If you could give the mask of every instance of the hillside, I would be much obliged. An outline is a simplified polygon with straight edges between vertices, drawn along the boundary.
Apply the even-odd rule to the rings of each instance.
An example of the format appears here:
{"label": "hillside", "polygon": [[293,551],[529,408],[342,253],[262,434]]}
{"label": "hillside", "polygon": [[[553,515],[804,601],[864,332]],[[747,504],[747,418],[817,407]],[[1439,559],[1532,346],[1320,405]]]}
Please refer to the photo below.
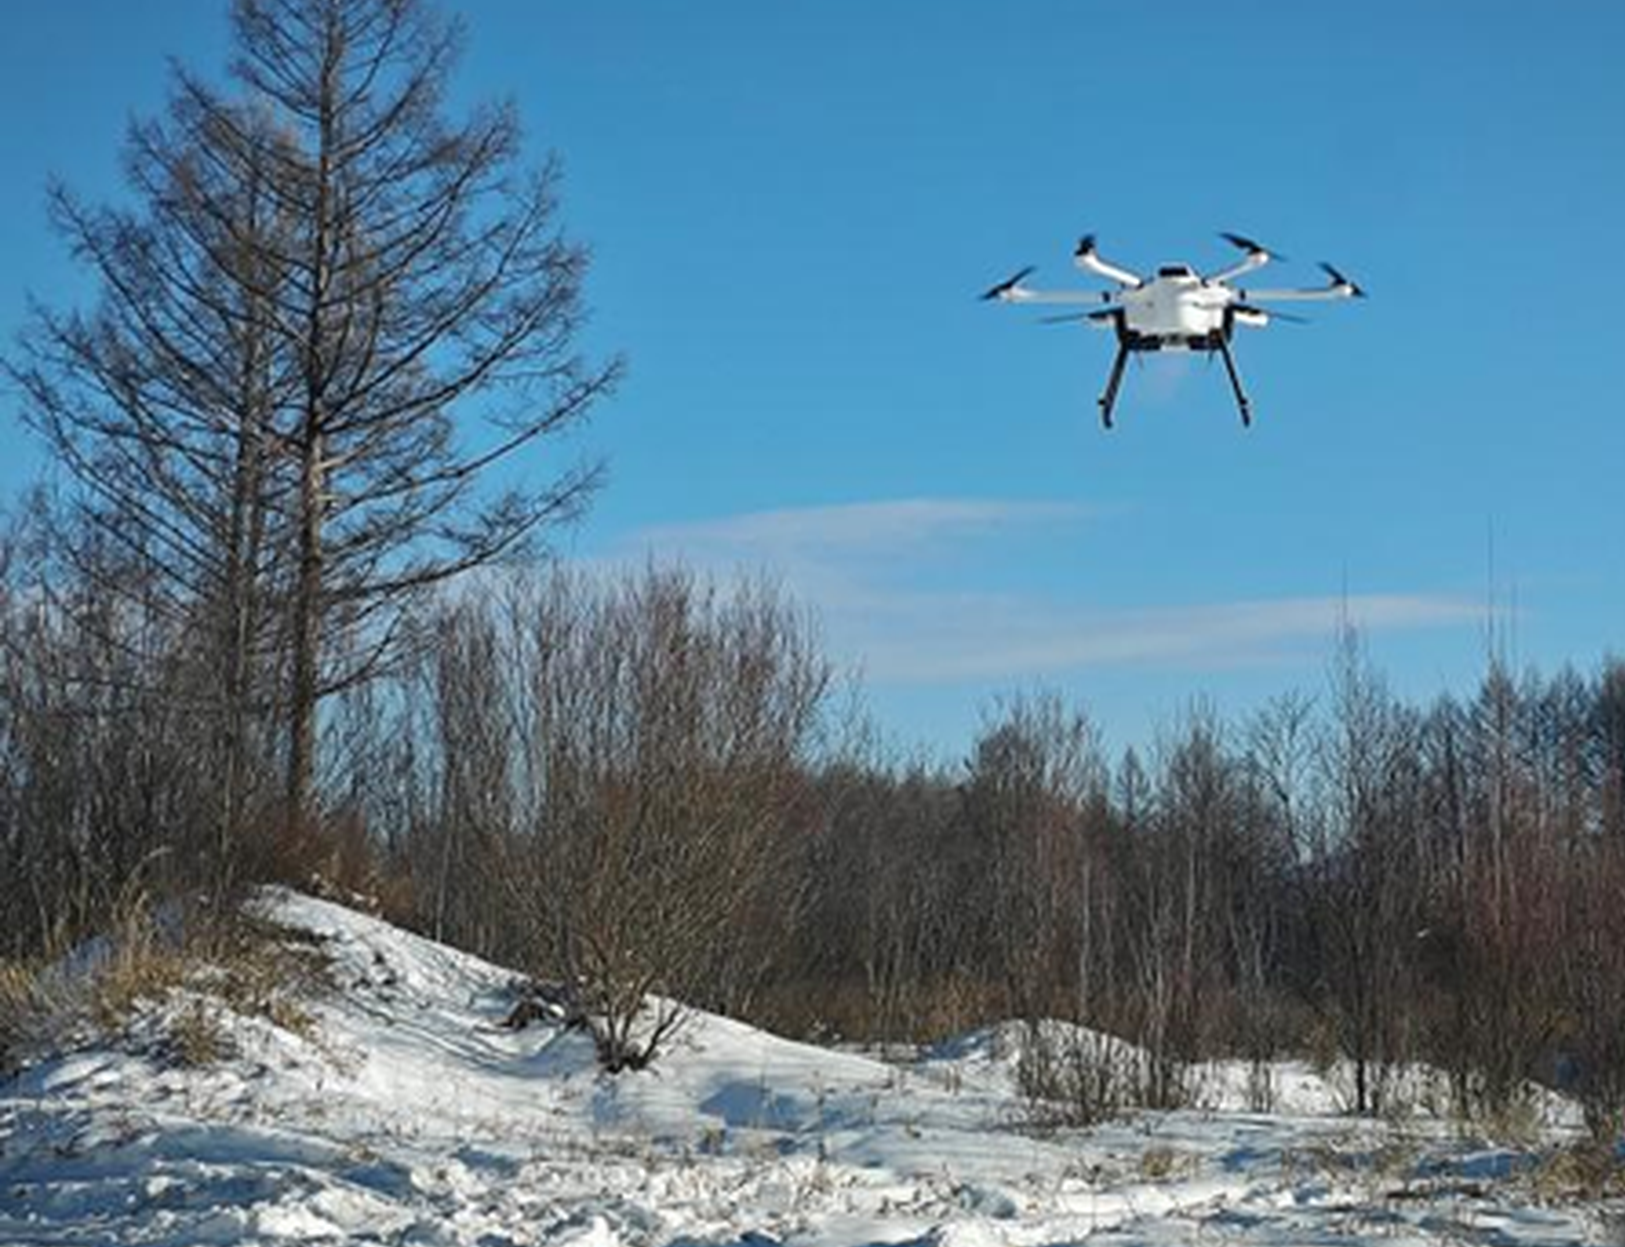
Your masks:
{"label": "hillside", "polygon": [[141,1244],[343,1242],[597,1247],[784,1243],[804,1247],[913,1242],[969,1247],[1063,1243],[1482,1243],[1489,1247],[1618,1241],[1612,1206],[1566,1196],[1554,1145],[1564,1132],[1558,1118],[1523,1148],[1488,1145],[1420,1112],[1402,1122],[1366,1123],[1338,1115],[1339,1088],[1300,1066],[1276,1069],[1279,1114],[1241,1112],[1241,1073],[1219,1067],[1202,1080],[1203,1108],[1133,1118],[1091,1131],[1034,1131],[1032,1107],[1015,1090],[1013,1027],[980,1032],[901,1064],[787,1041],[723,1018],[694,1012],[668,1056],[651,1071],[599,1077],[588,1037],[560,1026],[502,1027],[514,1000],[515,974],[329,903],[279,891],[264,894],[264,913],[324,955],[333,988],[273,1017],[207,1008],[210,1059],[187,1062],[175,1053],[176,1022],[207,1006],[175,998],[119,1038],[37,1063],[0,1086],[0,1244]]}

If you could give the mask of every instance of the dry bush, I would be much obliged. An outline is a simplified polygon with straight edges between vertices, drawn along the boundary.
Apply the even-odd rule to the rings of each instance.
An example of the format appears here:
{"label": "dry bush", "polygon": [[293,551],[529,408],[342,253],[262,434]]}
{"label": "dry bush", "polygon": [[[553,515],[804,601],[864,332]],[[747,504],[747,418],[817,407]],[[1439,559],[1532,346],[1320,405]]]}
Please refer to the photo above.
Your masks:
{"label": "dry bush", "polygon": [[1618,900],[1625,891],[1625,849],[1616,842],[1589,845],[1590,852],[1577,863],[1566,912],[1567,930],[1558,965],[1559,992],[1563,1008],[1555,1046],[1564,1068],[1559,1086],[1580,1103],[1588,1131],[1598,1146],[1614,1145],[1625,1132],[1625,913]]}
{"label": "dry bush", "polygon": [[874,987],[858,978],[833,981],[801,976],[767,984],[757,996],[752,1017],[773,1032],[822,1043],[848,1041],[864,1044],[924,1044],[963,1034],[988,1023],[1004,1020],[1005,985],[976,979],[968,974],[949,974],[900,985],[887,1009],[876,1008]]}
{"label": "dry bush", "polygon": [[881,1026],[871,998],[862,1002],[863,1012],[854,1022],[852,1037],[881,1042],[924,1043],[960,1035],[984,1025],[1005,1020],[1006,986],[965,972],[938,975],[899,985],[893,1006],[884,1019],[888,1024]]}
{"label": "dry bush", "polygon": [[396,846],[413,871],[420,927],[447,941],[526,968],[540,978],[578,982],[608,1069],[647,1064],[670,1033],[672,1014],[656,996],[743,1016],[782,967],[783,951],[800,920],[808,877],[803,860],[813,810],[802,761],[812,746],[830,677],[806,620],[771,585],[747,583],[723,589],[684,572],[654,570],[605,580],[560,572],[544,581],[515,580],[488,598],[451,603],[432,625],[435,643],[402,714],[426,734],[412,750],[425,769],[423,813]]}
{"label": "dry bush", "polygon": [[1498,1100],[1494,1111],[1478,1119],[1476,1123],[1488,1138],[1503,1145],[1526,1148],[1536,1145],[1547,1134],[1547,1128],[1535,1086],[1526,1083],[1514,1094]]}
{"label": "dry bush", "polygon": [[758,995],[754,1014],[758,1022],[772,1032],[816,1043],[852,1041],[863,1042],[875,1038],[868,1029],[869,997],[865,984],[851,979],[836,981],[799,976],[768,984]]}
{"label": "dry bush", "polygon": [[240,877],[259,883],[279,883],[374,913],[382,906],[377,894],[386,875],[362,818],[352,811],[341,811],[333,815],[292,818],[280,814],[263,818],[245,838],[241,850]]}
{"label": "dry bush", "polygon": [[1120,1116],[1126,1109],[1143,1101],[1144,1080],[1135,1051],[1109,1035],[1046,1023],[1028,1023],[1023,1026],[1016,1083],[1028,1102],[1029,1120],[1039,1128],[1086,1127]]}

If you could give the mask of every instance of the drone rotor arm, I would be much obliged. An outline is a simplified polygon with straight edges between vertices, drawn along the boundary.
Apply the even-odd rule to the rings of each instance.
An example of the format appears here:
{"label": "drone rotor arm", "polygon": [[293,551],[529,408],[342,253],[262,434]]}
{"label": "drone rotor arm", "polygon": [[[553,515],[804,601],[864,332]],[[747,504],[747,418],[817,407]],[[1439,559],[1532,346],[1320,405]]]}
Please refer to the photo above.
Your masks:
{"label": "drone rotor arm", "polygon": [[1263,267],[1276,257],[1271,253],[1264,250],[1247,254],[1239,261],[1224,269],[1208,275],[1206,281],[1216,284],[1226,283]]}
{"label": "drone rotor arm", "polygon": [[1074,263],[1079,268],[1116,283],[1123,288],[1135,288],[1144,284],[1144,278],[1131,270],[1101,258],[1096,250],[1094,235],[1086,235],[1079,242],[1074,254]]}
{"label": "drone rotor arm", "polygon": [[1236,289],[1240,304],[1279,301],[1329,301],[1357,297],[1353,287],[1332,286],[1328,287],[1296,289]]}
{"label": "drone rotor arm", "polygon": [[1285,258],[1257,241],[1235,233],[1223,232],[1218,236],[1244,253],[1242,259],[1230,266],[1208,276],[1206,280],[1214,284],[1225,283],[1261,268],[1274,260]]}
{"label": "drone rotor arm", "polygon": [[1328,262],[1321,261],[1319,267],[1326,273],[1332,288],[1338,291],[1346,297],[1361,298],[1367,297],[1365,291]]}
{"label": "drone rotor arm", "polygon": [[1086,254],[1080,254],[1075,257],[1075,263],[1079,268],[1093,273],[1126,288],[1134,288],[1143,285],[1144,279],[1132,271],[1104,260],[1091,252]]}
{"label": "drone rotor arm", "polygon": [[1242,301],[1319,301],[1353,298],[1366,298],[1366,291],[1329,264],[1322,262],[1320,266],[1328,275],[1329,284],[1322,287],[1306,289],[1266,289],[1236,290],[1236,297]]}
{"label": "drone rotor arm", "polygon": [[1111,302],[1112,296],[1109,292],[1074,290],[1069,291],[1032,289],[1018,284],[1007,288],[992,296],[999,302],[1041,305],[1098,306]]}

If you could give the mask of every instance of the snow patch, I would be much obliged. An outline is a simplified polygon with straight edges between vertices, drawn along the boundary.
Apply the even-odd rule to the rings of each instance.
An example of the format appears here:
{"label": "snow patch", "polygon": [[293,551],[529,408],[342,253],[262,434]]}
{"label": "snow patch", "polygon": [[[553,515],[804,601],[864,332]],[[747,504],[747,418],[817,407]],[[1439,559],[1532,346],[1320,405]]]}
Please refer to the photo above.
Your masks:
{"label": "snow patch", "polygon": [[[568,1247],[1043,1247],[1101,1235],[1103,1243],[1281,1245],[1311,1242],[1526,1245],[1604,1240],[1619,1208],[1537,1200],[1527,1179],[1532,1154],[1466,1143],[1451,1124],[1421,1115],[1399,1126],[1342,1117],[1337,1077],[1290,1064],[1269,1067],[1277,1110],[1243,1113],[1252,1070],[1238,1062],[1200,1071],[1201,1105],[1182,1113],[1144,1113],[1088,1131],[1035,1132],[1015,1082],[1024,1027],[990,1027],[898,1062],[792,1042],[698,1011],[664,1060],[646,1071],[601,1077],[587,1036],[555,1025],[504,1029],[515,973],[330,903],[271,889],[257,901],[262,915],[321,940],[338,990],[306,1005],[316,1022],[307,1033],[222,1011],[230,1056],[214,1064],[183,1069],[141,1045],[99,1048],[47,1061],[0,1085],[0,1242],[144,1244],[366,1241],[457,1247],[546,1244]],[[1122,1041],[1046,1022],[1046,1033],[1125,1060],[1138,1056]]]}

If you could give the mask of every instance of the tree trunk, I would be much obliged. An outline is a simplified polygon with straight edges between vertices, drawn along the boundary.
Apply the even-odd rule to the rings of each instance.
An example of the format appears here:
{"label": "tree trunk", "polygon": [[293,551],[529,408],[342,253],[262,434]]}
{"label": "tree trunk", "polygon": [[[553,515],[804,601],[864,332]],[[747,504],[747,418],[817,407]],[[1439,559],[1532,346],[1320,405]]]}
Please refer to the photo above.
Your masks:
{"label": "tree trunk", "polygon": [[325,568],[324,521],[326,483],[324,459],[328,411],[327,307],[332,268],[333,222],[333,154],[337,139],[335,119],[344,49],[339,14],[330,11],[324,33],[319,88],[316,162],[313,172],[309,302],[303,347],[305,396],[300,453],[298,567],[292,612],[293,648],[289,716],[289,749],[287,779],[287,816],[296,827],[306,825],[313,815]]}
{"label": "tree trunk", "polygon": [[293,607],[293,663],[289,723],[289,751],[287,777],[287,814],[296,826],[305,824],[311,816],[315,777],[323,575],[322,490],[323,480],[319,418],[312,416],[307,421],[307,441],[302,458],[298,572]]}

